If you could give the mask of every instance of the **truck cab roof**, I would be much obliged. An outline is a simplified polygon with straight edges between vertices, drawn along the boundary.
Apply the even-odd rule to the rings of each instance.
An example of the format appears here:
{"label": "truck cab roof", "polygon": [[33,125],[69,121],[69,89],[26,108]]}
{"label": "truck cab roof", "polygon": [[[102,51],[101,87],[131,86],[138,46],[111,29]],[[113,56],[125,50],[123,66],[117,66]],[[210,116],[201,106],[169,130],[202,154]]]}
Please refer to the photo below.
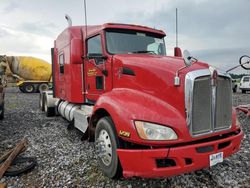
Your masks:
{"label": "truck cab roof", "polygon": [[59,35],[57,39],[62,37],[63,36],[64,38],[66,33],[71,33],[73,36],[81,34],[81,35],[85,36],[86,34],[85,32],[87,31],[87,38],[88,38],[97,34],[101,32],[100,31],[108,29],[124,29],[135,30],[139,31],[144,32],[154,33],[162,36],[162,37],[166,36],[165,32],[161,30],[159,30],[152,28],[144,26],[137,25],[131,24],[113,23],[104,23],[106,24],[98,25],[88,25],[86,31],[86,26],[72,26],[67,28]]}

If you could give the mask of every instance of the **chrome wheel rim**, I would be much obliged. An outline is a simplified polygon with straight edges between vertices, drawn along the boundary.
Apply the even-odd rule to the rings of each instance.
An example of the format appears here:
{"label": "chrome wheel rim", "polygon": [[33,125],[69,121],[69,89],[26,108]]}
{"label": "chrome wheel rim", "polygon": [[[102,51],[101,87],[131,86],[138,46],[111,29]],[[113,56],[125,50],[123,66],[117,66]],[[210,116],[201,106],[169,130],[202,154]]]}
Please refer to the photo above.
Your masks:
{"label": "chrome wheel rim", "polygon": [[112,149],[111,140],[109,135],[107,131],[105,130],[101,130],[98,136],[97,143],[98,141],[97,146],[98,144],[97,149],[98,155],[102,161],[106,166],[109,166],[111,164],[112,160]]}
{"label": "chrome wheel rim", "polygon": [[29,92],[33,92],[33,86],[29,85],[27,86],[26,87],[26,91]]}

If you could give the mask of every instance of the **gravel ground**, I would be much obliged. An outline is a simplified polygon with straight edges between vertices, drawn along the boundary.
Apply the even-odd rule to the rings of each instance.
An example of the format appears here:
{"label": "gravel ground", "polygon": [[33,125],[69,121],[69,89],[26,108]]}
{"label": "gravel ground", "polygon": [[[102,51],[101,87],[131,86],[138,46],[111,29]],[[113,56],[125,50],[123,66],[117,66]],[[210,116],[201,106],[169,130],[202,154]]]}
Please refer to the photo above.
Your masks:
{"label": "gravel ground", "polygon": [[[81,141],[81,133],[76,130],[67,130],[68,123],[60,117],[53,117],[47,118],[38,108],[38,94],[25,94],[21,93],[15,88],[8,88],[6,91],[5,103],[6,111],[4,120],[0,122],[0,155],[7,149],[12,147],[26,135],[29,140],[29,149],[22,155],[29,156],[34,156],[37,158],[38,166],[27,174],[15,177],[3,177],[0,181],[8,184],[8,187],[115,187],[119,188],[128,187],[196,187],[250,187],[250,118],[241,113],[239,115],[245,134],[241,149],[238,153],[224,160],[224,162],[213,167],[182,175],[170,178],[160,179],[145,179],[137,178],[116,180],[112,180],[102,175],[97,165],[97,161],[93,151],[93,144],[86,141]],[[250,104],[250,94],[242,94],[238,93],[233,95],[233,102],[234,106],[242,104]]]}

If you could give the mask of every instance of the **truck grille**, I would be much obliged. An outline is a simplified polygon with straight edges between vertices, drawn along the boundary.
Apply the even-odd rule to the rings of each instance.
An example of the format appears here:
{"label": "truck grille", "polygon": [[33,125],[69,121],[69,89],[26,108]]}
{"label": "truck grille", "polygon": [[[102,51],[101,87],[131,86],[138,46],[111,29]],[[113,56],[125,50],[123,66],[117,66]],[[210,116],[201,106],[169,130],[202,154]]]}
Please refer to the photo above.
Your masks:
{"label": "truck grille", "polygon": [[193,99],[192,128],[192,133],[195,135],[200,134],[211,131],[212,129],[212,115],[211,111],[212,107],[212,100],[210,84],[210,79],[209,77],[205,77],[203,78],[199,78],[194,81]]}
{"label": "truck grille", "polygon": [[[232,103],[231,80],[229,77],[223,75],[219,75],[217,79],[216,86],[212,86],[210,73],[209,71],[203,76],[202,73],[191,75],[187,75],[186,78],[185,94],[187,118],[187,123],[189,127],[189,130],[192,136],[197,136],[212,133],[218,131],[227,129],[231,127],[232,121]],[[203,70],[203,73],[207,72]]]}
{"label": "truck grille", "polygon": [[232,97],[231,80],[225,77],[219,77],[218,79],[218,83],[216,99],[216,112],[215,130],[224,129],[231,127],[232,121]]}

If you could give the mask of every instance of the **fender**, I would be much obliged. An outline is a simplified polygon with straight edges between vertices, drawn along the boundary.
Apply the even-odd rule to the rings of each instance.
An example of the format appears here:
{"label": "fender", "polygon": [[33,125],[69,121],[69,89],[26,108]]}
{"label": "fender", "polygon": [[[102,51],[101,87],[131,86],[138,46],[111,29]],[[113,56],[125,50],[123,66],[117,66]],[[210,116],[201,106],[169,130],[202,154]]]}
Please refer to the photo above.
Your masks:
{"label": "fender", "polygon": [[[99,109],[105,109],[111,116],[113,120],[116,127],[117,135],[123,139],[132,142],[142,144],[159,145],[168,143],[169,144],[183,141],[186,137],[188,131],[185,118],[174,107],[163,101],[151,95],[136,90],[124,88],[118,88],[120,89],[115,89],[100,96],[96,103],[94,108],[92,118]],[[140,120],[168,126],[175,130],[176,133],[180,139],[173,141],[149,141],[143,140],[138,136],[137,131],[134,125],[134,120]],[[126,137],[122,137],[119,134],[120,131],[127,133]]]}

